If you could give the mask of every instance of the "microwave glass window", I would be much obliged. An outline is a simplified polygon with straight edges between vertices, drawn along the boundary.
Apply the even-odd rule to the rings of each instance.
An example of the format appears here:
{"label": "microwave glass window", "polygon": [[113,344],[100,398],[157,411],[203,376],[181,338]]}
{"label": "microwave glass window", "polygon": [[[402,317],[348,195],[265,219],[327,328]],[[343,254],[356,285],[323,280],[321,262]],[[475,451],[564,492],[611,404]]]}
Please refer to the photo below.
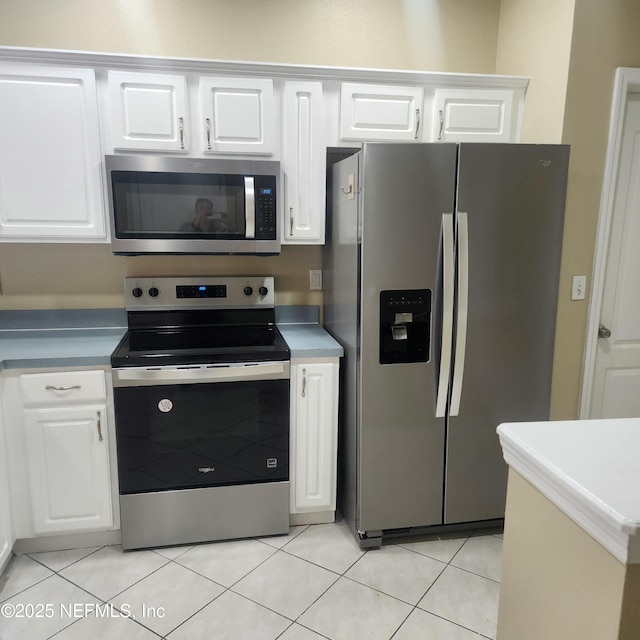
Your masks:
{"label": "microwave glass window", "polygon": [[244,181],[242,176],[151,173],[114,171],[112,177],[116,235],[120,237],[146,237],[169,238],[184,237],[243,238],[245,234],[245,204]]}

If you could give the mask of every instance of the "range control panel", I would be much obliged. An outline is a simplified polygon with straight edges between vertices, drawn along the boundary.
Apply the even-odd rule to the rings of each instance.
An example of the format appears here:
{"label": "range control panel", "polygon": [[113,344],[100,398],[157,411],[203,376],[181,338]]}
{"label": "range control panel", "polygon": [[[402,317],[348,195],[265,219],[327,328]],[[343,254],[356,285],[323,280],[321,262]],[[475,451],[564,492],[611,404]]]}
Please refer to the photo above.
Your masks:
{"label": "range control panel", "polygon": [[161,277],[125,278],[125,301],[127,311],[157,310],[235,308],[271,308],[275,307],[274,282],[273,276],[181,277]]}

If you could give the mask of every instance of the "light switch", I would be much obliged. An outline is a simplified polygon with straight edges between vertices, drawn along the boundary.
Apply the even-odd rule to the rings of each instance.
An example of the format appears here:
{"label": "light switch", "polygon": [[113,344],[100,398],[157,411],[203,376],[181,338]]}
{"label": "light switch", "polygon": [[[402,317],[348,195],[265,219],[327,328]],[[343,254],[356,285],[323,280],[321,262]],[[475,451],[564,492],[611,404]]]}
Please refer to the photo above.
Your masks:
{"label": "light switch", "polygon": [[584,300],[586,295],[586,275],[575,275],[572,280],[571,300]]}

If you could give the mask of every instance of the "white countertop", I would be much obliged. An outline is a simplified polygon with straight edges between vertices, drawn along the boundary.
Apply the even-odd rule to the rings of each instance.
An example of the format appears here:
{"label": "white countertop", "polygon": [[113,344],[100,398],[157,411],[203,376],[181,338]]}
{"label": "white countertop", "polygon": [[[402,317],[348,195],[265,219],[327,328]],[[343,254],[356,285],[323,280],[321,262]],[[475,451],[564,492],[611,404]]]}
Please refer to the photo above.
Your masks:
{"label": "white countertop", "polygon": [[589,420],[501,424],[498,431],[505,461],[619,560],[626,564],[640,564],[640,418]]}

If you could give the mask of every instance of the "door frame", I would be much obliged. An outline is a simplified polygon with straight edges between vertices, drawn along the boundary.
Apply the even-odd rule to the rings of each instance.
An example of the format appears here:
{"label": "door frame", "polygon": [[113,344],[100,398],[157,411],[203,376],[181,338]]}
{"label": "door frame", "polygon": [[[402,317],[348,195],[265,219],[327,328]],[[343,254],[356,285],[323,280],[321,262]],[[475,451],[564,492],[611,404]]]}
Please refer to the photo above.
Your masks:
{"label": "door frame", "polygon": [[640,93],[640,68],[620,68],[616,70],[609,129],[609,133],[604,175],[600,204],[593,268],[591,293],[590,297],[585,345],[582,381],[579,408],[579,419],[589,419],[592,398],[598,335],[604,290],[605,272],[608,255],[608,248],[612,222],[615,194],[618,175],[625,115],[629,94]]}

